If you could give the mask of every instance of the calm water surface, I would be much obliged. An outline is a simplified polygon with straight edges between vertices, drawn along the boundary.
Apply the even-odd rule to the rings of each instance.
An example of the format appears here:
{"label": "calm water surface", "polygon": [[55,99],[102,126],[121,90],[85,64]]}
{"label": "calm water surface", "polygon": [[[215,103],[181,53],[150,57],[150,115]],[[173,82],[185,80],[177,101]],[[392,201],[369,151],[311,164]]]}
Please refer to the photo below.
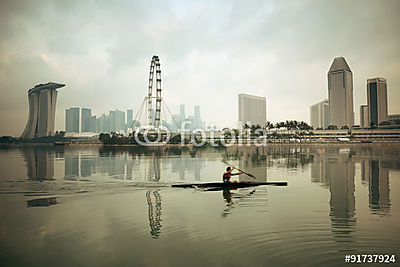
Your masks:
{"label": "calm water surface", "polygon": [[[217,149],[152,148],[148,149],[107,147],[51,146],[32,146],[16,148],[0,148],[0,266],[339,266],[344,265],[344,254],[396,254],[398,264],[400,241],[400,150],[396,148],[373,146],[358,147],[300,146],[276,146],[261,148],[252,147]],[[222,158],[256,176],[258,181],[288,181],[288,187],[262,187],[220,191],[204,191],[193,189],[174,189],[169,186],[174,183],[220,181],[225,167]],[[240,180],[252,180],[242,175]]]}

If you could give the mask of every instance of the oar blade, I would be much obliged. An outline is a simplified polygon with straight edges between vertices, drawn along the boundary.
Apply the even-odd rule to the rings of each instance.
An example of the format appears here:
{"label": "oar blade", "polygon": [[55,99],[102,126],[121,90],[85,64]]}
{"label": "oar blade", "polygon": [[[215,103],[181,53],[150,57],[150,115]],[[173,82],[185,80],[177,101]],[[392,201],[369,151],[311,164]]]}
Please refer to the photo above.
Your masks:
{"label": "oar blade", "polygon": [[247,176],[248,176],[254,179],[256,179],[256,177],[254,175],[247,173],[246,172]]}

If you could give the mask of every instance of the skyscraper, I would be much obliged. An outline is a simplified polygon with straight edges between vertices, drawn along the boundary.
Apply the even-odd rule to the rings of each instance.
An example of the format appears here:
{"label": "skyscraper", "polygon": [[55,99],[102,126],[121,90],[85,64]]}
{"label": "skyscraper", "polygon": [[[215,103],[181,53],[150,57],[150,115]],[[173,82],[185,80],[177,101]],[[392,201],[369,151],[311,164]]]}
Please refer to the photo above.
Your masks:
{"label": "skyscraper", "polygon": [[110,111],[110,115],[112,127],[112,131],[120,131],[125,129],[125,112],[118,110],[114,110],[116,111]]}
{"label": "skyscraper", "polygon": [[78,108],[70,108],[66,110],[65,116],[65,131],[68,132],[72,132],[79,133],[79,114],[80,108],[76,107]]}
{"label": "skyscraper", "polygon": [[98,131],[104,133],[109,132],[111,131],[110,124],[110,116],[103,114],[97,119],[97,127]]}
{"label": "skyscraper", "polygon": [[315,129],[319,128],[326,129],[329,125],[329,103],[328,99],[326,99],[322,101],[315,104],[310,107],[310,122],[311,126]]}
{"label": "skyscraper", "polygon": [[82,108],[81,111],[81,132],[90,132],[92,131],[91,126],[91,117],[92,117],[91,113],[91,109],[87,108]]}
{"label": "skyscraper", "polygon": [[180,120],[183,121],[186,119],[185,110],[185,106],[186,105],[182,104],[180,106]]}
{"label": "skyscraper", "polygon": [[246,124],[255,125],[259,125],[263,128],[266,122],[266,98],[262,97],[245,94],[238,94],[238,103],[239,107],[238,110],[238,114],[239,128]]}
{"label": "skyscraper", "polygon": [[201,119],[200,112],[200,108],[199,106],[195,106],[194,109],[193,123],[192,128],[195,129],[204,129],[205,127],[204,123]]}
{"label": "skyscraper", "polygon": [[334,59],[334,60],[328,72],[328,91],[329,99],[330,121],[329,125],[335,125],[339,127],[345,126],[352,127],[354,124],[353,94],[353,77],[352,72],[346,61],[343,57],[338,57]]}
{"label": "skyscraper", "polygon": [[369,113],[368,106],[366,105],[361,105],[360,108],[360,127],[368,127],[370,125],[369,120]]}
{"label": "skyscraper", "polygon": [[133,119],[133,111],[132,109],[128,109],[127,112],[127,117],[126,130],[131,127],[132,127],[134,117]]}
{"label": "skyscraper", "polygon": [[367,79],[367,98],[369,110],[369,124],[377,125],[383,121],[387,121],[388,119],[387,93],[387,86],[386,79],[382,78]]}
{"label": "skyscraper", "polygon": [[95,115],[94,115],[90,117],[89,122],[89,131],[92,132],[98,132],[97,125],[97,119]]}
{"label": "skyscraper", "polygon": [[29,90],[28,91],[29,111],[29,115],[27,123],[25,129],[22,134],[20,138],[29,138],[45,136],[50,136],[54,134],[54,128],[56,105],[57,93],[56,89],[60,88],[65,86],[65,84],[59,84],[51,82],[45,84],[40,84]]}
{"label": "skyscraper", "polygon": [[109,123],[110,131],[116,131],[115,122],[115,111],[110,110],[109,113]]}

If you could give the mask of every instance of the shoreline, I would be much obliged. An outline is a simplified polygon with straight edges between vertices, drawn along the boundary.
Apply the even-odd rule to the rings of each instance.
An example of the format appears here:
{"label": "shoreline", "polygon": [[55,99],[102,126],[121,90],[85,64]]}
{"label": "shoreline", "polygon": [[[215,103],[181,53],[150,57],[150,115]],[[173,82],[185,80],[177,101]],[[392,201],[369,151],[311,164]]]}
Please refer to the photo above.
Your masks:
{"label": "shoreline", "polygon": [[174,144],[154,145],[144,146],[136,144],[113,144],[91,143],[71,143],[67,144],[59,145],[52,143],[1,143],[0,148],[7,147],[41,146],[66,147],[123,147],[146,148],[173,147],[192,148],[220,148],[224,147],[229,148],[264,147],[288,146],[297,147],[310,147],[317,146],[340,147],[372,147],[376,146],[385,147],[396,147],[400,148],[400,141],[372,141],[371,143],[349,142],[325,142],[291,143],[268,143],[260,145],[242,143],[244,144],[236,144],[224,146],[221,145],[217,146],[212,146],[209,144],[202,146],[197,147],[192,144],[187,144],[183,145],[179,144]]}

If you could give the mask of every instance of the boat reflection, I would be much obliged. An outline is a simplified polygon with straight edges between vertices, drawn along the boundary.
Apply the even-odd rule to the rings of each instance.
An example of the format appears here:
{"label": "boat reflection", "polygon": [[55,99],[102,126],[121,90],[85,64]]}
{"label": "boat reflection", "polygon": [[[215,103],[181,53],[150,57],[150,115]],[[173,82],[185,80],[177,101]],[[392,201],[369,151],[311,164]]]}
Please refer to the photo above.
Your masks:
{"label": "boat reflection", "polygon": [[161,233],[161,207],[162,209],[161,200],[161,196],[158,191],[147,191],[146,194],[146,198],[148,206],[148,215],[150,230],[150,234],[153,239],[158,239]]}

